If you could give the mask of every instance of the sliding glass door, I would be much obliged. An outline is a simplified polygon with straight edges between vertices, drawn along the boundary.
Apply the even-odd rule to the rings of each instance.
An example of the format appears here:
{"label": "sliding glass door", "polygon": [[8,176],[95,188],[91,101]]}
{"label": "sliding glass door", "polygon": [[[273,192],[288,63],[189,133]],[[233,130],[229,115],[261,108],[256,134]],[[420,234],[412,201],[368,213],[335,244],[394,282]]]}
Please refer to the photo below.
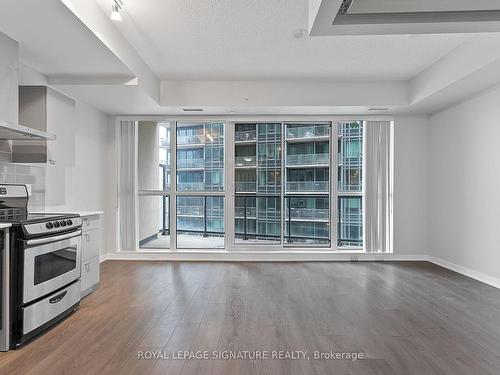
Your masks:
{"label": "sliding glass door", "polygon": [[140,121],[137,126],[137,166],[138,196],[137,202],[138,210],[138,244],[140,249],[170,249],[170,191],[171,187],[170,174],[170,124],[162,122]]}

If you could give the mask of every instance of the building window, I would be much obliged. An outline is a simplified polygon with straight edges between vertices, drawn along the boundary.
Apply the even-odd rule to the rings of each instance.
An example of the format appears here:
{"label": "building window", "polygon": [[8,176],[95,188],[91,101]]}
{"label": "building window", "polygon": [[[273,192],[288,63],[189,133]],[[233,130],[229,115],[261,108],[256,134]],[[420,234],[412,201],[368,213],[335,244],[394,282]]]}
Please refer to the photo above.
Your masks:
{"label": "building window", "polygon": [[363,153],[364,127],[362,121],[353,121],[351,122],[340,122],[337,126],[338,151],[337,162],[337,197],[338,195],[337,220],[338,225],[337,232],[337,244],[338,248],[347,247],[363,248]]}
{"label": "building window", "polygon": [[224,191],[224,125],[221,123],[177,123],[177,150],[176,154],[177,162],[177,191]]}
{"label": "building window", "polygon": [[[365,174],[363,169],[365,121],[317,122],[248,122],[232,124],[227,130],[223,122],[166,122],[138,121],[137,126],[137,167],[138,189],[136,205],[138,235],[133,240],[142,249],[160,249],[223,248],[230,249],[258,245],[270,249],[287,247],[345,249],[364,249],[364,194]],[[229,154],[232,160],[226,160],[225,143],[230,144]],[[226,190],[226,178],[232,178],[231,191]],[[226,176],[225,164],[233,167]],[[225,242],[226,229],[231,241]],[[228,143],[225,139],[226,133],[232,136]]]}

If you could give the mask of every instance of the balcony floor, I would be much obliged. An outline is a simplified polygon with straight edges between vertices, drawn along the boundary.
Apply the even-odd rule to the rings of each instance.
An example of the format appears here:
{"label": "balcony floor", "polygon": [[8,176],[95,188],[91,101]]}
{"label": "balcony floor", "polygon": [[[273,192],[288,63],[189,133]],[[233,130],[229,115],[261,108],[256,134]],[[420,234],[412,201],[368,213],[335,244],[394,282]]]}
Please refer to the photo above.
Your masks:
{"label": "balcony floor", "polygon": [[[201,235],[185,234],[179,234],[177,237],[177,244],[179,249],[211,249],[224,248],[224,237],[202,237]],[[160,235],[156,238],[142,244],[141,249],[147,250],[148,249],[156,249],[154,250],[169,249],[170,247],[170,235]]]}

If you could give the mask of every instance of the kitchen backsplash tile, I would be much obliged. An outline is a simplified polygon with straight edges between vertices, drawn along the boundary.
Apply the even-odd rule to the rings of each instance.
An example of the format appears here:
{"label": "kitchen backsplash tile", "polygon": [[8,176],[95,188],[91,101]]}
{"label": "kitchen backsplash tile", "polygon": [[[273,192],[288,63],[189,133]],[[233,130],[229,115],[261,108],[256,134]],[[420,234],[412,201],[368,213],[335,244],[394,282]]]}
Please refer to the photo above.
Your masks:
{"label": "kitchen backsplash tile", "polygon": [[[40,211],[45,209],[45,166],[37,166],[21,164],[17,164],[5,162],[0,162],[0,179],[0,183],[8,183],[27,184],[31,185],[31,196],[30,196],[28,209],[31,211]],[[1,161],[1,150],[0,152],[0,161]]]}

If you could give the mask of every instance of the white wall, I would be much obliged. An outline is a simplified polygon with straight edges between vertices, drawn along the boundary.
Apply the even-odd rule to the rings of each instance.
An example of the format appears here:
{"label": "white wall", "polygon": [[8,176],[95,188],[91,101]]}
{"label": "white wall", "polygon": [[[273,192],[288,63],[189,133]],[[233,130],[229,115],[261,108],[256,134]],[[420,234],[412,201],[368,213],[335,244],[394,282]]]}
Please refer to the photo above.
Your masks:
{"label": "white wall", "polygon": [[396,116],[394,120],[394,229],[394,253],[398,255],[423,255],[428,254],[428,229],[427,225],[428,213],[428,153],[429,119],[425,116]]}
{"label": "white wall", "polygon": [[500,86],[466,102],[431,116],[430,138],[429,215],[429,233],[430,255],[454,264],[491,277],[500,278],[500,105]]}

